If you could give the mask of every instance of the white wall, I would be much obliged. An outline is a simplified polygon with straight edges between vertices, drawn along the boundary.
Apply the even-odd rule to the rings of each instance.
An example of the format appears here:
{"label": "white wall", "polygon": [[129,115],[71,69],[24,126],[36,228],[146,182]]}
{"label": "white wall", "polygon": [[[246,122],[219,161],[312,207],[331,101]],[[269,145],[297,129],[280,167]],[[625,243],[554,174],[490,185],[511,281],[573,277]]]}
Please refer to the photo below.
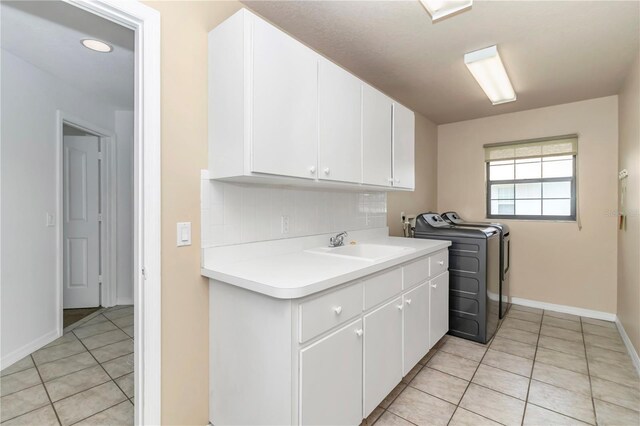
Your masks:
{"label": "white wall", "polygon": [[612,313],[616,312],[617,242],[616,224],[618,145],[618,96],[600,98],[438,126],[438,211],[455,210],[464,218],[474,220],[485,219],[485,169],[483,144],[578,133],[579,137],[578,146],[578,198],[582,223],[582,230],[573,222],[502,220],[511,227],[511,294],[515,297]]}
{"label": "white wall", "polygon": [[21,353],[28,353],[54,336],[58,322],[56,315],[56,227],[45,227],[45,212],[54,213],[56,208],[55,180],[56,166],[56,110],[60,110],[105,129],[115,130],[114,109],[88,96],[8,52],[1,49],[2,72],[1,79],[1,101],[2,105],[0,185],[1,201],[1,259],[0,320],[1,342],[0,355],[3,368]]}
{"label": "white wall", "polygon": [[[351,192],[286,188],[244,184],[235,184],[209,180],[207,171],[203,171],[201,180],[202,230],[202,247],[208,247],[278,239],[352,230],[382,227],[386,226],[386,192]],[[289,217],[289,232],[284,235],[281,231],[281,219],[283,215]]]}

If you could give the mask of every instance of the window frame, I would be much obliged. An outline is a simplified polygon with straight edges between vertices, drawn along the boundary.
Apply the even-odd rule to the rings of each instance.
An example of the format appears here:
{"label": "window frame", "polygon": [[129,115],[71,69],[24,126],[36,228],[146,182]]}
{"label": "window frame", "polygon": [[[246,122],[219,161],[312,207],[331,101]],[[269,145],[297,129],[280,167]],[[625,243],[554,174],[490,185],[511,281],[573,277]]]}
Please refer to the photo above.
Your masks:
{"label": "window frame", "polygon": [[[532,183],[565,182],[569,181],[568,177],[521,179],[515,179],[503,180],[490,180],[490,169],[491,161],[485,161],[486,184],[485,188],[486,192],[486,219],[493,219],[531,220],[538,221],[560,221],[575,222],[577,218],[576,212],[577,200],[577,187],[576,182],[577,160],[577,154],[571,154],[572,158],[572,175],[570,179],[571,196],[570,200],[571,214],[567,216],[565,215],[540,215],[496,214],[491,214],[491,186],[501,184],[519,184]],[[544,158],[550,158],[554,155],[549,155],[545,156],[540,156],[542,162]],[[517,200],[514,192],[514,202]],[[541,203],[544,199],[545,198],[541,198]],[[503,160],[494,160],[498,162]]]}

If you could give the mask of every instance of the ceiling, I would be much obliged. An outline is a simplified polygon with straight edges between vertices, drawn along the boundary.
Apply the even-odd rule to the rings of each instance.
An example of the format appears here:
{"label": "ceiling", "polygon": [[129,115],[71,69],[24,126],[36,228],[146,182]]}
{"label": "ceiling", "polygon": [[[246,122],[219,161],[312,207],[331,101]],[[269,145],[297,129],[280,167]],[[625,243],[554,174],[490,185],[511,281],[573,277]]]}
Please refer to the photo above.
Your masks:
{"label": "ceiling", "polygon": [[[60,1],[1,1],[0,6],[0,47],[90,95],[118,109],[132,110],[134,99],[134,31]],[[115,48],[111,53],[105,54],[92,51],[82,46],[80,41],[85,38],[94,38],[108,42]]]}
{"label": "ceiling", "polygon": [[[617,94],[633,60],[639,51],[640,16],[640,1],[475,1],[471,10],[434,23],[418,1],[242,1],[247,6],[306,44],[409,107],[437,123],[446,123]],[[516,102],[493,106],[468,71],[463,61],[464,53],[495,44],[498,48],[518,97]]]}

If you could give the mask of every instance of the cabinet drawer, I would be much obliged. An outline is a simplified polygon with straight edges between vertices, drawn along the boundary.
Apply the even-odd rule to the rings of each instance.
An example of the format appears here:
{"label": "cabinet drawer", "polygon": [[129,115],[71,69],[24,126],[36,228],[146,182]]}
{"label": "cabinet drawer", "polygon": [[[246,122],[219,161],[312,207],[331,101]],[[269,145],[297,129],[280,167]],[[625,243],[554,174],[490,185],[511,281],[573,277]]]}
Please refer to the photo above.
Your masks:
{"label": "cabinet drawer", "polygon": [[448,269],[449,263],[449,257],[448,250],[443,250],[433,255],[429,258],[430,264],[430,272],[429,277],[435,277]]}
{"label": "cabinet drawer", "polygon": [[403,277],[404,284],[403,288],[406,290],[418,284],[426,281],[429,277],[429,258],[425,257],[418,260],[408,264],[403,267],[403,271],[404,279]]}
{"label": "cabinet drawer", "polygon": [[401,268],[397,268],[366,280],[364,283],[364,291],[365,311],[401,292],[402,290],[402,272]]}
{"label": "cabinet drawer", "polygon": [[300,304],[300,315],[301,321],[299,341],[302,343],[354,317],[362,312],[363,300],[363,283],[357,283]]}

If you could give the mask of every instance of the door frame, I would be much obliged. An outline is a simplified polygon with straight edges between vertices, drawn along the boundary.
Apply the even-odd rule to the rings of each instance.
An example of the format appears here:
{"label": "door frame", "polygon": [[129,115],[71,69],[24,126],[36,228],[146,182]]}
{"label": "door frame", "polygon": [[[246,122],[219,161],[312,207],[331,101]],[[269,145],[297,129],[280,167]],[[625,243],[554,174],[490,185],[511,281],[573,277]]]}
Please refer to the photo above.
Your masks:
{"label": "door frame", "polygon": [[109,307],[116,304],[117,286],[117,185],[116,135],[110,131],[99,127],[82,119],[58,110],[57,114],[56,163],[56,242],[57,246],[56,257],[58,325],[57,330],[58,336],[62,336],[63,332],[64,286],[63,278],[64,258],[63,236],[64,232],[64,186],[63,182],[64,164],[64,133],[63,128],[65,124],[96,136],[99,140],[99,149],[102,156],[102,166],[100,172],[100,187],[101,195],[100,204],[103,217],[99,225],[101,232],[100,244],[101,252],[102,284],[100,288],[100,300],[102,306]]}
{"label": "door frame", "polygon": [[160,63],[161,40],[160,35],[160,12],[135,0],[62,0],[69,4],[133,30],[135,39],[134,102],[134,309],[134,361],[136,366],[134,375],[135,391],[135,424],[161,424],[161,218],[161,156]]}

